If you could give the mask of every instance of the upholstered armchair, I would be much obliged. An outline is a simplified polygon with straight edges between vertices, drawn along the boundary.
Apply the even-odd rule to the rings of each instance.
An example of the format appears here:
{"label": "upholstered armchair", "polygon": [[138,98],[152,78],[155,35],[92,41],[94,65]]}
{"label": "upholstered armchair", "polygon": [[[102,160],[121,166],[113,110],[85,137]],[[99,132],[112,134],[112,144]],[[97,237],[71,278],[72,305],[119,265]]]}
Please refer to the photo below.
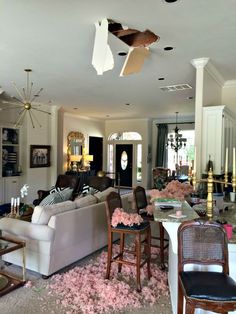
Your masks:
{"label": "upholstered armchair", "polygon": [[[79,187],[79,183],[80,181],[78,176],[72,175],[68,175],[60,174],[59,176],[58,174],[57,180],[55,186],[55,188],[65,188],[69,187],[73,189],[72,195],[72,199],[76,198],[75,197],[78,193]],[[33,201],[33,203],[35,206],[39,204],[44,198],[50,194],[50,190],[37,190],[38,198]]]}
{"label": "upholstered armchair", "polygon": [[155,167],[157,168],[153,168],[152,172],[153,178],[153,188],[160,190],[162,190],[166,185],[168,181],[168,177],[170,176],[170,169],[165,168],[161,167]]}

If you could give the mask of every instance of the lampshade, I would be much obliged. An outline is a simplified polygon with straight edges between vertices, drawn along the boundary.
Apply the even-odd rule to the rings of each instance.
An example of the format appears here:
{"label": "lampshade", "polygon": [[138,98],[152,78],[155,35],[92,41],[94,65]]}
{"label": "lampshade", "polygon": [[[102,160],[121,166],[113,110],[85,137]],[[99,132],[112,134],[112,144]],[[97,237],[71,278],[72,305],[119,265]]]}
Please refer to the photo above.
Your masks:
{"label": "lampshade", "polygon": [[81,160],[82,156],[80,155],[70,155],[70,161],[73,162],[79,162]]}
{"label": "lampshade", "polygon": [[89,161],[93,161],[93,155],[86,155],[86,160]]}

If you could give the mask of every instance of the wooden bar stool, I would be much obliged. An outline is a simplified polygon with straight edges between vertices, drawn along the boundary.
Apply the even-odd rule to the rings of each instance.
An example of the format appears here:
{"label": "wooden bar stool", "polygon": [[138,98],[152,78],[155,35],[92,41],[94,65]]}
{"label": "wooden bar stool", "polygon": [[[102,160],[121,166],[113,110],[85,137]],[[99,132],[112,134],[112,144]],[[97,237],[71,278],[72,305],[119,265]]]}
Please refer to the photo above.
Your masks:
{"label": "wooden bar stool", "polygon": [[[122,203],[121,198],[119,194],[115,192],[111,192],[107,197],[105,202],[106,206],[106,210],[108,229],[108,251],[107,264],[106,279],[110,278],[111,263],[114,262],[118,263],[118,272],[121,272],[123,264],[126,265],[136,266],[136,288],[139,293],[141,291],[140,270],[143,265],[147,264],[148,278],[149,280],[151,276],[150,265],[151,252],[150,248],[151,238],[151,231],[149,222],[144,222],[137,226],[129,227],[130,226],[120,225],[114,228],[111,224],[111,221],[113,213],[116,208],[122,208]],[[112,257],[113,249],[113,234],[118,233],[120,237],[120,248],[119,252],[116,256]],[[135,250],[127,250],[124,248],[125,240],[125,235],[130,235],[134,236]],[[123,258],[124,252],[132,254],[135,256],[135,262],[128,261]],[[142,254],[141,249],[143,243],[144,247],[144,251]]]}
{"label": "wooden bar stool", "polygon": [[[145,221],[154,221],[154,217],[153,215],[149,215],[145,212],[142,213],[141,210],[146,208],[148,205],[146,194],[146,192],[144,188],[140,186],[138,186],[133,189],[133,196],[134,200],[135,208],[138,214],[140,214]],[[151,245],[152,247],[156,247],[160,249],[160,253],[161,269],[165,270],[164,256],[164,252],[168,245],[169,240],[165,237],[164,228],[161,222],[154,222],[156,223],[159,230],[159,235],[158,237],[154,236],[151,236],[151,239],[158,240],[159,244],[154,244],[152,241]]]}

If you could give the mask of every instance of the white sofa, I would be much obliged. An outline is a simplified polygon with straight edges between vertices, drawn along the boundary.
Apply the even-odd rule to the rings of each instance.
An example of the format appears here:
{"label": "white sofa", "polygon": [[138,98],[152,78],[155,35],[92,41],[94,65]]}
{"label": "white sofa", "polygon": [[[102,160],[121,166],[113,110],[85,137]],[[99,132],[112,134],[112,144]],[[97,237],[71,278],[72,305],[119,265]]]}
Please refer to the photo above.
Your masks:
{"label": "white sofa", "polygon": [[[40,206],[35,207],[31,222],[24,221],[10,218],[4,218],[0,219],[0,229],[3,235],[13,236],[22,239],[26,240],[26,268],[47,276],[52,274],[70,264],[86,256],[107,245],[107,225],[105,207],[105,198],[108,192],[114,188],[108,188],[106,191],[97,193],[96,197],[91,195],[74,201],[68,201],[54,205]],[[2,259],[7,262],[22,266],[22,253],[18,250],[4,255],[3,254]],[[122,196],[123,209],[129,210],[132,200],[132,194],[127,194]]]}

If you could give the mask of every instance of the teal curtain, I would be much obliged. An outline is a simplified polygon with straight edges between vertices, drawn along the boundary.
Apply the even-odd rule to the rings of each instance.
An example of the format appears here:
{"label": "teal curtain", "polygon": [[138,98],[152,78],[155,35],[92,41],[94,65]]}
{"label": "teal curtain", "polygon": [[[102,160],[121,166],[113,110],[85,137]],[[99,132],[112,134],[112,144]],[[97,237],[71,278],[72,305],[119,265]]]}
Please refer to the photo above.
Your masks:
{"label": "teal curtain", "polygon": [[157,124],[158,132],[157,141],[156,160],[156,167],[162,167],[166,168],[168,163],[168,151],[166,148],[168,133],[168,125],[166,124]]}

